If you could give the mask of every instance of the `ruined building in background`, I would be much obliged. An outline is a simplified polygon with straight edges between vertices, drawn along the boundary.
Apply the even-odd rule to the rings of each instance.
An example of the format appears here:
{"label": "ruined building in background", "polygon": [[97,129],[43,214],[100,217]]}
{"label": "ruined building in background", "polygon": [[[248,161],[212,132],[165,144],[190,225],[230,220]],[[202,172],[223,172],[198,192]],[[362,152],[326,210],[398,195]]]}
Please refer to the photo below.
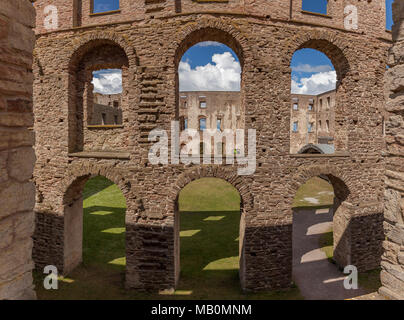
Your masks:
{"label": "ruined building in background", "polygon": [[92,104],[89,116],[88,124],[89,126],[106,125],[115,125],[117,126],[122,125],[122,110],[121,106],[122,102],[121,98],[121,94],[107,94],[93,93],[94,97],[94,103]]}
{"label": "ruined building in background", "polygon": [[[291,112],[290,153],[325,153],[330,154],[334,153],[334,148],[333,144],[334,136],[335,106],[335,90],[334,90],[315,95],[291,94]],[[180,92],[179,112],[180,130],[193,129],[198,130],[201,134],[204,129],[216,129],[223,132],[223,130],[228,129],[234,130],[239,129],[244,129],[244,123],[242,122],[241,97],[240,92],[218,91],[194,91],[190,92]],[[213,147],[212,153],[216,150],[216,154],[222,154],[217,150],[225,150],[225,143],[221,143]]]}
{"label": "ruined building in background", "polygon": [[[242,120],[242,116],[240,92],[222,91],[194,91],[190,92],[180,92],[179,114],[180,130],[189,129],[197,130],[202,139],[202,132],[207,129],[214,129],[223,132],[227,129],[235,131],[238,129],[244,129],[244,124]],[[222,154],[226,153],[226,141],[216,143],[215,145],[212,137],[211,145],[212,147],[211,154]],[[202,141],[200,151],[204,151],[205,145]],[[235,150],[231,150],[233,153]]]}
{"label": "ruined building in background", "polygon": [[35,155],[32,146],[34,142],[33,124],[32,85],[32,53],[35,41],[33,29],[36,12],[28,0],[1,0],[0,9],[0,299],[31,299],[36,297],[33,288],[32,270],[34,266],[32,259],[32,236],[34,229],[34,215],[35,191],[34,184],[31,180],[35,161]]}
{"label": "ruined building in background", "polygon": [[384,227],[386,238],[383,244],[384,252],[381,265],[382,267],[381,278],[382,286],[379,291],[381,294],[394,299],[404,299],[404,1],[395,1],[393,4],[393,15],[394,19],[393,36],[395,43],[393,47],[390,51],[389,60],[390,69],[386,73],[386,106],[385,123],[386,159],[385,196],[384,219]]}
{"label": "ruined building in background", "polygon": [[[346,27],[344,9],[352,0],[329,1],[327,16],[302,11],[301,0],[241,0],[219,1],[169,0],[154,1],[142,0],[120,1],[120,10],[101,13],[91,12],[91,1],[36,0],[37,19],[34,70],[34,101],[37,162],[34,173],[37,195],[33,257],[37,268],[52,264],[57,266],[60,274],[68,274],[82,261],[82,191],[87,180],[94,175],[103,175],[119,186],[126,200],[126,287],[153,290],[174,289],[180,278],[180,256],[178,194],[189,182],[202,177],[216,177],[228,181],[239,191],[241,200],[240,231],[240,283],[245,291],[256,291],[290,287],[292,280],[292,203],[298,188],[313,176],[326,175],[334,187],[334,258],[340,266],[355,265],[361,271],[379,267],[383,241],[384,159],[381,153],[384,145],[383,132],[383,108],[384,102],[383,79],[392,35],[385,30],[385,0],[355,1],[359,18],[357,28]],[[148,140],[152,129],[164,129],[171,138],[171,121],[180,119],[180,97],[178,67],[184,52],[201,41],[218,41],[230,47],[238,57],[241,65],[240,120],[245,129],[256,129],[256,172],[251,176],[238,176],[238,164],[184,164],[152,165],[148,159],[150,148],[157,142]],[[327,55],[335,67],[337,78],[335,97],[334,154],[290,154],[291,94],[291,73],[290,62],[294,53],[303,48],[317,49]],[[108,68],[122,70],[122,125],[90,125],[89,116],[93,100],[92,72]],[[48,4],[58,8],[58,24],[45,25]]]}
{"label": "ruined building in background", "polygon": [[335,121],[335,108],[336,92],[334,90],[315,95],[310,95],[292,94],[291,119],[290,150],[291,154],[298,153],[326,153],[330,154],[334,153],[334,147],[333,143],[334,139]]}

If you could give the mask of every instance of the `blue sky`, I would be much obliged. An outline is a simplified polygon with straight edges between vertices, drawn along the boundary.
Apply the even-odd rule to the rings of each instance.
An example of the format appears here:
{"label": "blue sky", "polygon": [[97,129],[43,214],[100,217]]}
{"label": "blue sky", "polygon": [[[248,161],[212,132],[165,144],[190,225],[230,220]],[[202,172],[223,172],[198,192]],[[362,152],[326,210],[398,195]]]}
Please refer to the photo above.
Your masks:
{"label": "blue sky", "polygon": [[222,54],[229,51],[236,61],[240,61],[237,56],[232,49],[225,45],[221,43],[217,42],[202,42],[192,47],[186,51],[182,58],[183,62],[187,61],[190,64],[191,68],[195,68],[197,66],[205,65],[212,62],[212,56],[215,54]]}
{"label": "blue sky", "polygon": [[94,0],[94,8],[93,12],[96,13],[108,11],[118,10],[119,8],[119,0]]}
{"label": "blue sky", "polygon": [[[327,14],[327,0],[303,0],[302,6],[302,10],[313,12],[321,13],[323,14]],[[391,7],[394,0],[385,0],[386,2],[386,10],[387,14],[386,21],[386,29],[391,30],[391,27],[393,23],[392,18],[392,7]]]}
{"label": "blue sky", "polygon": [[392,11],[392,3],[395,1],[393,0],[386,0],[386,10],[387,14],[386,21],[386,28],[387,30],[391,30],[392,24],[393,26]]}
{"label": "blue sky", "polygon": [[[238,91],[240,88],[240,74],[241,70],[238,57],[231,49],[223,44],[215,42],[204,42],[191,47],[183,56],[179,66],[180,86],[181,91],[213,90],[232,91]],[[330,60],[325,55],[318,51],[310,49],[304,49],[295,53],[291,62],[292,74],[292,92],[306,94],[315,94],[334,89],[336,80],[335,70]],[[118,84],[118,80],[121,75],[120,71],[114,70],[96,72],[94,79],[95,90],[99,92],[114,93],[119,90]],[[94,12],[99,12],[119,9],[119,0],[94,0]],[[326,13],[326,1],[320,0],[304,0],[303,5],[304,10],[322,13]],[[386,20],[386,28],[391,30],[392,20],[392,14],[391,5],[394,0],[386,0],[387,17]],[[113,81],[113,83],[108,83],[108,81]]]}

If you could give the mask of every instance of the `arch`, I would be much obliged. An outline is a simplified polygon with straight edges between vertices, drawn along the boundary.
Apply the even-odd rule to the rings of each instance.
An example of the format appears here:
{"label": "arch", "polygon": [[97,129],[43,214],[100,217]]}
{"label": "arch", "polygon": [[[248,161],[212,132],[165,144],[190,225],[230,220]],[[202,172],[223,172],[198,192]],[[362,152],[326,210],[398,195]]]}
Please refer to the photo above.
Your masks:
{"label": "arch", "polygon": [[241,31],[228,24],[223,23],[222,21],[216,20],[201,19],[197,24],[192,23],[185,26],[181,31],[182,37],[176,42],[176,46],[173,48],[174,52],[174,64],[177,69],[179,64],[179,63],[184,53],[191,47],[199,42],[210,41],[216,41],[224,44],[232,49],[239,58],[242,69],[243,69],[246,60],[250,53],[247,39],[242,35]]}
{"label": "arch", "polygon": [[179,212],[178,203],[180,191],[187,185],[192,182],[200,179],[209,177],[222,179],[234,187],[238,192],[240,196],[240,216],[239,239],[239,272],[241,285],[244,289],[245,279],[245,261],[244,250],[245,240],[244,242],[246,223],[246,213],[252,209],[253,205],[253,197],[249,190],[249,186],[251,182],[244,181],[242,177],[237,175],[237,170],[233,170],[227,169],[221,166],[210,166],[208,167],[200,167],[186,171],[179,176],[173,185],[172,190],[169,194],[168,199],[169,203],[173,203],[171,208],[174,221],[174,256],[174,265],[175,287],[178,283],[180,274],[180,254],[179,233],[180,229],[179,220]]}
{"label": "arch", "polygon": [[299,50],[304,49],[312,49],[317,50],[321,52],[327,56],[331,61],[335,69],[337,76],[337,88],[342,81],[346,76],[351,69],[349,61],[345,52],[345,48],[347,48],[349,44],[345,44],[344,41],[337,38],[329,33],[323,32],[319,34],[317,33],[308,33],[296,39],[294,48],[293,48],[291,56],[289,58],[289,65],[291,64],[294,53]]}
{"label": "arch", "polygon": [[[332,208],[333,242],[334,259],[339,267],[345,267],[351,260],[351,249],[352,241],[350,235],[350,230],[349,225],[352,206],[350,202],[352,186],[348,178],[344,173],[344,171],[332,166],[312,166],[300,170],[293,178],[296,182],[291,193],[293,196],[289,207],[292,208],[292,203],[299,188],[312,178],[317,177],[323,178],[332,185],[334,192],[334,199]],[[293,217],[293,209],[290,210]]]}
{"label": "arch", "polygon": [[[173,184],[167,198],[168,203],[175,203],[180,191],[187,185],[193,181],[203,178],[209,177],[222,179],[229,183],[239,192],[242,206],[240,210],[247,212],[252,210],[254,205],[253,196],[249,188],[252,178],[245,176],[239,176],[237,173],[237,168],[232,168],[216,165],[218,166],[207,166],[191,168],[185,171],[177,177],[176,181]],[[171,212],[174,213],[175,209]]]}
{"label": "arch", "polygon": [[350,199],[351,191],[353,188],[352,183],[349,176],[346,172],[346,170],[341,169],[334,166],[324,165],[314,165],[305,167],[297,171],[295,175],[292,178],[293,183],[291,188],[289,191],[293,196],[288,206],[291,207],[295,195],[299,188],[312,178],[319,176],[323,176],[328,178],[334,189],[335,196],[344,201]]}
{"label": "arch", "polygon": [[245,90],[244,86],[246,74],[245,69],[247,59],[251,60],[246,38],[242,34],[242,33],[233,26],[218,20],[203,19],[197,23],[199,24],[187,24],[181,31],[181,37],[173,48],[174,68],[173,79],[175,82],[174,90],[175,104],[175,119],[179,121],[180,113],[180,85],[178,68],[182,57],[188,49],[200,42],[209,41],[213,41],[221,43],[232,49],[239,59],[241,69],[240,80],[240,111],[241,117],[240,126],[245,127],[245,111],[246,107],[245,98]]}
{"label": "arch", "polygon": [[334,153],[334,148],[332,145],[322,144],[308,144],[304,146],[298,151],[298,154],[330,154]]}
{"label": "arch", "polygon": [[[121,106],[123,117],[127,117],[129,112],[128,92],[129,84],[129,73],[130,61],[126,51],[119,43],[113,40],[102,38],[89,40],[83,44],[75,51],[70,59],[68,68],[69,80],[68,111],[69,133],[68,144],[69,152],[83,151],[85,148],[87,135],[98,135],[87,128],[84,124],[91,125],[95,106],[92,81],[93,77],[93,71],[104,69],[122,69],[122,106]],[[94,138],[87,139],[90,143],[89,148],[100,149],[99,145],[90,142],[94,140]],[[120,135],[125,135],[124,130]],[[103,141],[108,145],[111,143]]]}
{"label": "arch", "polygon": [[[127,207],[128,205],[127,192],[127,185],[122,183],[123,180],[115,179],[114,175],[109,174],[110,179],[104,175],[102,171],[98,170],[99,171],[93,171],[93,173],[81,174],[71,179],[70,183],[64,193],[63,198],[63,221],[64,226],[63,235],[63,274],[68,274],[82,262],[83,238],[83,192],[85,184],[93,177],[98,176],[102,176],[106,178],[111,182],[118,186],[125,200]],[[117,180],[122,186],[119,185],[113,181]]]}
{"label": "arch", "polygon": [[137,63],[136,52],[132,44],[125,39],[119,35],[113,32],[94,32],[79,37],[75,37],[72,41],[67,53],[68,61],[67,69],[69,69],[82,55],[91,50],[93,46],[97,43],[103,42],[117,45],[123,49],[129,61],[129,65],[136,65]]}
{"label": "arch", "polygon": [[102,165],[92,162],[88,162],[84,165],[77,165],[70,167],[66,174],[66,178],[62,180],[60,186],[59,190],[63,196],[62,204],[66,204],[69,200],[69,189],[76,186],[83,185],[93,176],[103,176],[118,186],[122,192],[125,197],[128,205],[128,196],[131,191],[131,183],[123,176],[121,171],[117,170],[114,166]]}

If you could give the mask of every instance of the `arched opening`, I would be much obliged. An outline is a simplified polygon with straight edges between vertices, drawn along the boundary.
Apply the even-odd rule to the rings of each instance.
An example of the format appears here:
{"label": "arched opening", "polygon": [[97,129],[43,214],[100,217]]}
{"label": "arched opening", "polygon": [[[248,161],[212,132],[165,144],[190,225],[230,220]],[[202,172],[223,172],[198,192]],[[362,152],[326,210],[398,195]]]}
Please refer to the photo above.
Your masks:
{"label": "arched opening", "polygon": [[[202,141],[204,132],[211,130],[216,131],[244,129],[245,125],[244,114],[243,79],[243,53],[240,45],[230,34],[221,30],[212,28],[203,28],[192,33],[184,40],[178,48],[175,57],[176,73],[176,119],[181,121],[180,128],[187,128],[188,138],[181,137],[179,144],[182,148],[176,151],[187,154],[201,151],[196,147],[192,149],[190,142],[199,145]],[[223,152],[234,154],[234,149],[238,148],[234,143],[227,143],[228,136],[224,136],[215,140],[212,135],[211,141],[203,141],[207,147],[203,150],[210,154],[215,155],[223,149],[214,147],[223,142],[226,146]],[[199,143],[195,142],[199,137]]]}
{"label": "arched opening", "polygon": [[[86,277],[91,279],[99,273],[110,275],[109,280],[121,281],[125,272],[126,261],[125,256],[125,222],[126,202],[123,194],[119,187],[105,177],[88,175],[78,179],[67,189],[64,199],[64,274],[70,274],[85,286]],[[94,294],[100,294],[100,290],[94,290]],[[105,280],[101,280],[97,283],[98,287]],[[107,288],[109,284],[107,280],[104,284]]]}
{"label": "arched opening", "polygon": [[320,175],[306,181],[298,190],[294,198],[293,211],[293,279],[306,299],[343,299],[358,296],[364,292],[360,289],[356,290],[348,290],[343,287],[344,273],[338,268],[345,268],[351,262],[348,229],[349,218],[348,220],[349,208],[345,203],[350,193],[348,188],[343,181],[332,175]]}
{"label": "arched opening", "polygon": [[188,184],[180,191],[176,200],[175,209],[175,262],[177,290],[199,298],[205,296],[217,296],[211,292],[219,290],[239,291],[239,273],[242,262],[240,258],[244,230],[242,212],[243,204],[239,192],[230,183],[218,178],[203,178],[193,181]]}
{"label": "arched opening", "polygon": [[300,46],[291,59],[291,103],[290,134],[290,154],[297,154],[304,146],[311,145],[323,150],[327,153],[333,153],[346,150],[347,146],[347,133],[344,129],[343,114],[346,93],[342,86],[342,82],[349,69],[348,63],[341,50],[326,40],[309,40]]}
{"label": "arched opening", "polygon": [[127,148],[124,144],[126,133],[123,127],[128,120],[128,72],[129,62],[125,52],[116,42],[105,40],[92,40],[78,49],[73,56],[69,65],[69,111],[68,115],[69,127],[69,152],[92,151],[123,151]]}

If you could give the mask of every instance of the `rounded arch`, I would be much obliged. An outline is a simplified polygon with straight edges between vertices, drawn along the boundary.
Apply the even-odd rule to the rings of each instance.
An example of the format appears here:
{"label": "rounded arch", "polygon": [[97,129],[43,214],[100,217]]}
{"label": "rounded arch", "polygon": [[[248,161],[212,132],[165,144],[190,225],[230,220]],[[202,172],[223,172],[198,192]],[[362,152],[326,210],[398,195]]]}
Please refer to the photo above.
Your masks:
{"label": "rounded arch", "polygon": [[168,199],[173,205],[173,212],[174,210],[175,204],[178,199],[179,193],[184,187],[193,181],[203,178],[219,178],[231,184],[240,194],[241,206],[241,212],[247,212],[253,209],[253,196],[250,191],[249,186],[252,181],[246,181],[248,178],[237,175],[237,169],[230,170],[222,166],[210,166],[208,167],[204,167],[192,168],[180,174],[174,183],[173,182],[172,190],[169,194]]}
{"label": "rounded arch", "polygon": [[180,217],[178,203],[180,191],[188,184],[199,179],[206,178],[216,178],[221,179],[233,186],[236,189],[240,196],[240,213],[239,236],[239,273],[241,285],[243,288],[245,284],[245,254],[244,256],[245,245],[246,213],[251,211],[253,207],[253,197],[249,190],[252,182],[251,177],[247,182],[247,178],[237,175],[237,170],[220,166],[211,166],[207,167],[198,167],[189,169],[180,175],[173,184],[171,192],[169,192],[168,201],[171,201],[172,205],[171,209],[174,217],[174,247],[174,271],[175,283],[177,286],[180,275],[180,239],[179,235],[180,229]]}
{"label": "rounded arch", "polygon": [[206,41],[215,41],[224,44],[233,50],[239,58],[241,67],[243,69],[246,51],[246,41],[237,30],[227,25],[223,25],[216,23],[211,23],[206,23],[198,24],[197,28],[190,28],[182,31],[186,34],[178,43],[180,44],[176,48],[174,58],[175,66],[178,67],[180,61],[185,52],[190,48],[198,43]]}
{"label": "rounded arch", "polygon": [[86,182],[93,176],[102,176],[106,178],[118,186],[125,198],[128,208],[130,203],[129,204],[128,198],[131,191],[131,182],[125,179],[114,167],[108,166],[99,165],[91,163],[88,163],[88,165],[79,166],[69,169],[66,175],[66,177],[61,183],[61,192],[63,196],[62,204],[65,205],[70,203],[75,200],[77,193],[81,193],[83,189]]}
{"label": "rounded arch", "polygon": [[[86,182],[95,176],[103,176],[118,187],[125,200],[126,208],[125,212],[128,213],[128,195],[130,187],[130,183],[124,181],[124,179],[117,175],[113,168],[105,166],[90,165],[86,166],[83,162],[82,165],[69,170],[67,178],[62,182],[62,190],[63,192],[62,203],[63,237],[63,274],[68,274],[78,266],[83,260],[83,249],[84,219],[83,192]],[[127,213],[124,218],[126,221]]]}
{"label": "rounded arch", "polygon": [[90,51],[96,47],[103,44],[107,44],[119,46],[125,53],[128,59],[130,65],[136,64],[136,53],[133,47],[129,42],[119,35],[115,33],[111,32],[98,32],[94,33],[91,33],[84,36],[75,38],[72,42],[68,54],[68,69],[72,68],[72,64],[77,63],[85,53]]}
{"label": "rounded arch", "polygon": [[[93,79],[94,75],[93,72],[105,69],[120,69],[122,73],[121,113],[120,118],[124,119],[129,116],[130,82],[130,67],[133,62],[128,54],[129,50],[128,46],[122,39],[118,38],[118,42],[110,33],[96,33],[79,40],[76,45],[72,45],[73,49],[68,65],[68,74],[69,78],[68,89],[68,120],[69,124],[68,137],[68,148],[69,152],[76,152],[85,150],[86,138],[92,134],[85,124],[99,124],[94,119],[96,111]],[[89,148],[99,148],[99,146],[90,144]],[[124,130],[121,134],[123,140],[126,133]]]}
{"label": "rounded arch", "polygon": [[341,202],[349,199],[351,193],[352,187],[352,183],[348,175],[342,170],[333,166],[323,165],[318,165],[316,166],[311,166],[298,170],[292,179],[293,183],[289,193],[291,196],[289,207],[292,207],[292,203],[295,196],[299,188],[312,178],[316,177],[321,176],[327,177],[334,189],[334,194]]}
{"label": "rounded arch", "polygon": [[313,34],[307,33],[300,38],[296,39],[295,44],[292,51],[292,54],[289,58],[289,65],[291,64],[294,53],[299,50],[304,49],[312,49],[317,50],[325,54],[331,61],[335,69],[337,76],[337,87],[349,72],[351,68],[346,52],[345,52],[348,45],[341,40],[336,38],[329,33]]}

